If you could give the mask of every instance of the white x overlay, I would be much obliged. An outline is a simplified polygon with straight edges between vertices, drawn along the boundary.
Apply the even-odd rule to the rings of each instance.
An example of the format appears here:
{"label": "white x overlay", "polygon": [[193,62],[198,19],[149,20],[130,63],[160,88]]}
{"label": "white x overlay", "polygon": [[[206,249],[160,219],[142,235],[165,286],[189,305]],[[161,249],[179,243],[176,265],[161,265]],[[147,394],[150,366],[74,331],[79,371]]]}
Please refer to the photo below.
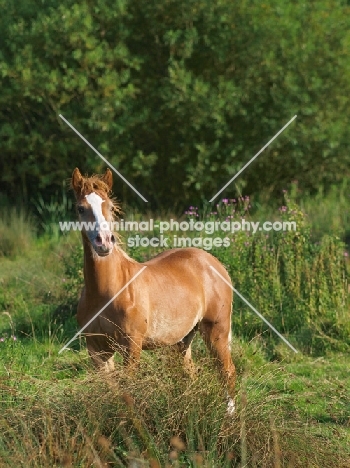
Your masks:
{"label": "white x overlay", "polygon": [[[262,320],[296,353],[298,352],[289,342],[284,336],[279,333],[273,325],[269,322],[225,279],[214,267],[210,266],[211,269],[236,293],[258,316]],[[68,345],[78,337],[89,324],[103,312],[114,300],[120,294],[124,291],[126,287],[134,281],[147,267],[145,266],[132,278],[127,282],[111,300],[107,302],[103,308],[93,316],[71,340],[60,350],[58,354],[67,349]],[[131,188],[146,202],[148,202],[123,176],[110,164],[108,160],[101,155],[63,116],[59,114],[60,118],[92,149],[93,149],[98,156]],[[234,176],[221,190],[214,195],[210,201],[211,202],[256,159],[296,118],[296,114],[274,137],[270,139],[268,143],[242,168]]]}
{"label": "white x overlay", "polygon": [[234,180],[249,166],[272,142],[296,119],[297,115],[295,115],[275,136],[271,139],[269,141],[256,155],[251,158],[249,162],[234,175],[227,183],[224,187],[214,195],[210,201],[211,202],[228,186],[230,185],[233,180]]}
{"label": "white x overlay", "polygon": [[289,342],[286,338],[277,331],[275,327],[266,320],[261,313],[260,313],[242,296],[225,278],[212,266],[209,267],[228,285],[245,303],[259,316],[259,318],[262,320],[284,341],[295,353],[299,353],[298,352]]}
{"label": "white x overlay", "polygon": [[[226,279],[213,267],[209,267],[240,297],[259,317],[262,320],[292,349],[295,353],[299,353],[289,342],[284,336],[279,333],[273,325],[264,318],[262,314],[255,309]],[[214,195],[210,201],[211,202],[234,180],[270,145],[292,122],[296,119],[297,115],[294,115],[292,119],[283,127],[278,131],[274,137],[270,139],[266,145],[242,168],[238,171],[232,179],[218,192]]]}
{"label": "white x overlay", "polygon": [[141,193],[136,190],[120,172],[116,170],[114,166],[91,145],[88,140],[87,140],[76,130],[74,126],[70,124],[71,123],[60,114],[59,115],[59,116],[76,134],[94,151],[111,169],[129,186],[134,192],[138,194],[141,199],[146,202],[148,202],[148,201]]}

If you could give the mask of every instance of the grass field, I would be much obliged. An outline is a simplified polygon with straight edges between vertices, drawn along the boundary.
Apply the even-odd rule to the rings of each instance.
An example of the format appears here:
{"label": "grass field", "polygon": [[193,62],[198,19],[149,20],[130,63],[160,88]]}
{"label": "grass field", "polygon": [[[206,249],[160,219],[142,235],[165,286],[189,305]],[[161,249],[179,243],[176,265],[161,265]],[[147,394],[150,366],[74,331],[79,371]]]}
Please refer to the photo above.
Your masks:
{"label": "grass field", "polygon": [[[229,249],[213,251],[226,265],[236,286],[299,350],[298,355],[293,353],[269,331],[237,297],[234,304],[232,356],[238,370],[237,409],[233,418],[226,415],[225,391],[200,338],[196,337],[193,349],[198,374],[192,380],[182,371],[180,363],[170,350],[145,351],[135,379],[125,374],[118,357],[115,375],[110,379],[92,369],[82,337],[59,356],[58,351],[76,332],[75,311],[82,280],[82,253],[78,233],[62,237],[49,232],[38,237],[35,233],[35,222],[23,214],[4,214],[0,223],[0,251],[4,253],[0,261],[0,467],[166,467],[346,467],[350,466],[350,415],[348,266],[345,246],[339,238],[317,229],[317,239],[313,239],[303,211],[289,200],[287,215],[298,219],[300,229],[297,237],[283,236],[255,237],[238,234]],[[156,253],[154,249],[134,248],[129,251],[135,259],[142,260]],[[229,208],[224,204],[219,206],[220,216],[225,217]],[[14,242],[13,231],[19,234]]]}

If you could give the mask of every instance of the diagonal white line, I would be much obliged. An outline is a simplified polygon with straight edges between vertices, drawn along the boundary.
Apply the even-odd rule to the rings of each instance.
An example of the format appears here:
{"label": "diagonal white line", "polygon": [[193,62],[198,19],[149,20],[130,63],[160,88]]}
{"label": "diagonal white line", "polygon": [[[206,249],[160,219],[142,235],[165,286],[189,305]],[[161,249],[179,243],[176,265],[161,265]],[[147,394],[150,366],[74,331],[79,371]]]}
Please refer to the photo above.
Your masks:
{"label": "diagonal white line", "polygon": [[230,179],[228,183],[210,199],[210,202],[212,202],[227,186],[231,184],[231,182],[237,178],[255,159],[269,146],[271,142],[275,140],[287,127],[288,126],[296,119],[297,115],[296,115],[275,135],[252,159],[244,166],[244,167],[240,169],[238,173],[236,173],[234,177]]}
{"label": "diagonal white line", "polygon": [[112,170],[128,185],[128,186],[138,194],[143,201],[147,202],[149,201],[133,187],[131,183],[129,183],[127,179],[125,179],[123,175],[118,171],[109,163],[107,159],[102,156],[85,138],[75,129],[73,125],[71,125],[69,121],[66,120],[60,113],[59,116],[77,135],[95,152]]}
{"label": "diagonal white line", "polygon": [[95,314],[81,329],[62,349],[57,353],[59,354],[67,348],[69,344],[77,338],[89,324],[97,318],[99,314],[109,306],[115,299],[119,295],[126,289],[128,285],[132,283],[147,267],[148,266],[144,266],[141,270],[128,281],[118,292],[111,300],[106,303],[104,307],[100,309],[100,311]]}
{"label": "diagonal white line", "polygon": [[289,342],[286,338],[277,331],[275,327],[266,320],[262,315],[262,314],[257,311],[240,293],[222,276],[214,267],[210,266],[210,267],[229,287],[247,304],[268,326],[285,342],[295,353],[299,353],[298,352]]}

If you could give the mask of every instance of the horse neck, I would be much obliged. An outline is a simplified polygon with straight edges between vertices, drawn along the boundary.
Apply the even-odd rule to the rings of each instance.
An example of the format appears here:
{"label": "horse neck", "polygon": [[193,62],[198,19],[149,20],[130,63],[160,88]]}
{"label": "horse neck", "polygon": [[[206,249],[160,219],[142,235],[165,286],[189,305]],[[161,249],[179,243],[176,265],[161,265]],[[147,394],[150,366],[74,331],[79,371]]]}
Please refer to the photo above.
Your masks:
{"label": "horse neck", "polygon": [[84,255],[84,277],[86,294],[93,296],[113,296],[125,285],[132,275],[131,271],[131,264],[136,263],[117,247],[114,248],[112,253],[106,257],[102,258],[98,257],[94,252],[89,241],[83,237]]}

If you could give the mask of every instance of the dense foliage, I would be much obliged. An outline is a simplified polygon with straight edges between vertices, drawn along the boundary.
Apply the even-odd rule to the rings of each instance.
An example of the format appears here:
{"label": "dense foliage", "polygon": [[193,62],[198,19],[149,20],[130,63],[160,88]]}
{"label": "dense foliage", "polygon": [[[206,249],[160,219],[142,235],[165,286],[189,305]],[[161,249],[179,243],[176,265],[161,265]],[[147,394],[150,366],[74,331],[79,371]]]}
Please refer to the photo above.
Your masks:
{"label": "dense foliage", "polygon": [[[238,180],[239,186],[246,185],[246,193],[280,190],[291,180],[297,178],[301,186],[310,189],[341,179],[349,172],[349,116],[350,74],[348,55],[350,23],[349,7],[341,0],[325,0],[314,2],[277,0],[233,2],[229,0],[103,0],[63,1],[0,0],[2,14],[0,20],[0,134],[2,141],[0,168],[1,191],[28,202],[40,191],[46,199],[58,189],[77,165],[84,171],[99,171],[105,164],[57,117],[61,113],[156,206],[177,207],[201,198],[209,199],[296,113],[299,117]],[[139,199],[119,179],[115,184],[115,193],[130,202]],[[232,185],[225,194],[234,193]]]}

